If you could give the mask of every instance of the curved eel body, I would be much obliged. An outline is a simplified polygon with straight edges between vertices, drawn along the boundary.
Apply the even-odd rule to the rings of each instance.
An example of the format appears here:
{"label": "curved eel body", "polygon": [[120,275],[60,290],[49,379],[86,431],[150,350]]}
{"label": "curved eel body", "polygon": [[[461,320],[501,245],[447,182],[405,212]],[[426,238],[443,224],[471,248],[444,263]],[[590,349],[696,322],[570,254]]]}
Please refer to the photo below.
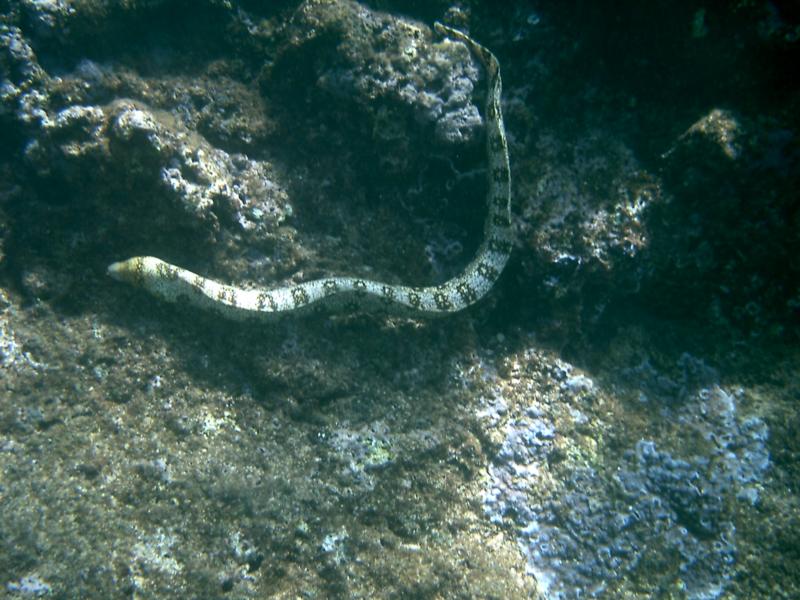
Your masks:
{"label": "curved eel body", "polygon": [[491,52],[460,31],[435,23],[435,29],[440,34],[465,43],[485,67],[488,84],[485,113],[488,172],[487,215],[484,226],[484,239],[474,258],[460,274],[439,285],[424,287],[413,287],[389,284],[356,277],[330,277],[272,289],[244,289],[220,283],[150,256],[138,256],[108,266],[108,275],[142,288],[162,299],[214,310],[226,317],[236,319],[261,318],[265,319],[317,310],[373,310],[416,317],[429,317],[460,311],[475,303],[489,292],[505,267],[512,249],[510,173],[508,149],[501,109],[501,79],[498,61]]}

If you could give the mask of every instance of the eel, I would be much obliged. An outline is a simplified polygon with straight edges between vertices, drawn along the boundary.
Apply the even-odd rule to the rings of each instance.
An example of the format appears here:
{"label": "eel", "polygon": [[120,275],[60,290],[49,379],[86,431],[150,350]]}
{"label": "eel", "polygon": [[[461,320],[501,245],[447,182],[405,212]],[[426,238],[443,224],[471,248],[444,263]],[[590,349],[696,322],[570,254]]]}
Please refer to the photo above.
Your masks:
{"label": "eel", "polygon": [[477,302],[490,291],[500,276],[510,256],[513,245],[511,222],[511,182],[508,147],[501,109],[501,78],[499,64],[493,53],[464,33],[437,22],[433,26],[438,34],[464,43],[483,65],[488,83],[485,104],[486,147],[488,162],[488,189],[482,242],[473,260],[456,276],[438,285],[423,287],[395,285],[357,277],[328,277],[270,289],[246,289],[218,282],[151,256],[137,256],[109,265],[108,274],[113,278],[144,289],[153,295],[167,301],[213,310],[225,317],[238,320],[271,318],[321,310],[354,312],[373,311],[417,317],[434,317],[458,312]]}

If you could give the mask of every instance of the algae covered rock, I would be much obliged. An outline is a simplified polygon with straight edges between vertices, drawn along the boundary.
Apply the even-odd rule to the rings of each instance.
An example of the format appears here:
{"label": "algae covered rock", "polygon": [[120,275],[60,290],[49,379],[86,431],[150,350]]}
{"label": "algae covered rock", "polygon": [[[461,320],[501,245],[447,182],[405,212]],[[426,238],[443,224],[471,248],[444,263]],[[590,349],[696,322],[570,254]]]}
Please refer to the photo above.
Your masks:
{"label": "algae covered rock", "polygon": [[[797,597],[800,452],[797,392],[798,88],[787,67],[796,63],[798,29],[786,2],[742,2],[726,7],[668,2],[592,4],[204,0],[54,1],[0,2],[0,592],[11,598],[49,597],[660,598]],[[106,266],[121,257],[152,253],[221,280],[264,287],[341,273],[423,285],[459,270],[481,239],[484,216],[483,70],[462,45],[432,35],[434,19],[464,30],[498,56],[504,77],[503,107],[513,174],[515,247],[509,267],[484,304],[454,317],[425,323],[368,317],[292,320],[266,325],[222,322],[209,314],[165,306],[106,277]]]}
{"label": "algae covered rock", "polygon": [[374,136],[379,140],[396,143],[416,126],[426,133],[414,135],[406,150],[410,151],[416,138],[433,134],[438,143],[449,146],[473,142],[481,133],[482,119],[472,100],[474,87],[480,75],[480,70],[463,45],[431,40],[431,31],[425,25],[384,13],[369,11],[354,1],[309,0],[297,8],[286,33],[290,41],[275,60],[276,76],[290,78],[303,57],[315,47],[332,48],[315,59],[316,85],[333,98],[354,99],[374,124]]}

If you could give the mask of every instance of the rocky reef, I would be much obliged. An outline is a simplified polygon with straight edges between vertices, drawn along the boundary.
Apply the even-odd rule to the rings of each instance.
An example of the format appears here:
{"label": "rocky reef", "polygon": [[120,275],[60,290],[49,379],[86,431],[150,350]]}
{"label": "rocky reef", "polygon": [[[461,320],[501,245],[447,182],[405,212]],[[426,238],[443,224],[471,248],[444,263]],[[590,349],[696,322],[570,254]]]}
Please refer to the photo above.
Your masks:
{"label": "rocky reef", "polygon": [[[10,598],[716,598],[797,598],[800,462],[797,349],[800,288],[798,85],[790,75],[800,52],[800,16],[789,2],[619,4],[613,9],[588,3],[293,0],[266,3],[247,0],[22,0],[0,3],[0,450],[0,591]],[[219,280],[264,287],[331,275],[350,275],[414,285],[438,284],[463,268],[481,242],[485,212],[484,73],[464,45],[445,42],[430,29],[435,19],[464,30],[495,53],[502,68],[517,240],[510,266],[484,302],[450,318],[426,321],[356,314],[283,320],[269,325],[222,322],[213,314],[165,305],[104,275],[107,264],[136,254],[153,255]]]}

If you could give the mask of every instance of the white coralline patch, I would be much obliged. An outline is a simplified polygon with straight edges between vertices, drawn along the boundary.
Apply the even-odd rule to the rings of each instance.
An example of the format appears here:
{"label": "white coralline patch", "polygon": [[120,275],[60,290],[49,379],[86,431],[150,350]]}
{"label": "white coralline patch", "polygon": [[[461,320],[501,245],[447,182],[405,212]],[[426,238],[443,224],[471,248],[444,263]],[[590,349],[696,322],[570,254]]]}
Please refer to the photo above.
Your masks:
{"label": "white coralline patch", "polygon": [[114,136],[130,144],[137,140],[147,146],[158,156],[161,163],[160,174],[161,181],[188,213],[207,218],[213,209],[221,209],[231,216],[231,220],[240,224],[243,230],[257,232],[265,227],[267,219],[272,226],[280,224],[289,213],[286,191],[275,181],[269,164],[215,148],[196,133],[190,134],[169,120],[141,107],[124,105],[114,120],[113,131]]}
{"label": "white coralline patch", "polygon": [[175,557],[174,547],[178,541],[175,535],[159,529],[154,533],[143,537],[142,541],[134,545],[132,549],[133,566],[132,571],[140,576],[145,576],[136,572],[142,571],[140,565],[146,565],[147,568],[156,570],[167,575],[176,575],[184,569]]}

